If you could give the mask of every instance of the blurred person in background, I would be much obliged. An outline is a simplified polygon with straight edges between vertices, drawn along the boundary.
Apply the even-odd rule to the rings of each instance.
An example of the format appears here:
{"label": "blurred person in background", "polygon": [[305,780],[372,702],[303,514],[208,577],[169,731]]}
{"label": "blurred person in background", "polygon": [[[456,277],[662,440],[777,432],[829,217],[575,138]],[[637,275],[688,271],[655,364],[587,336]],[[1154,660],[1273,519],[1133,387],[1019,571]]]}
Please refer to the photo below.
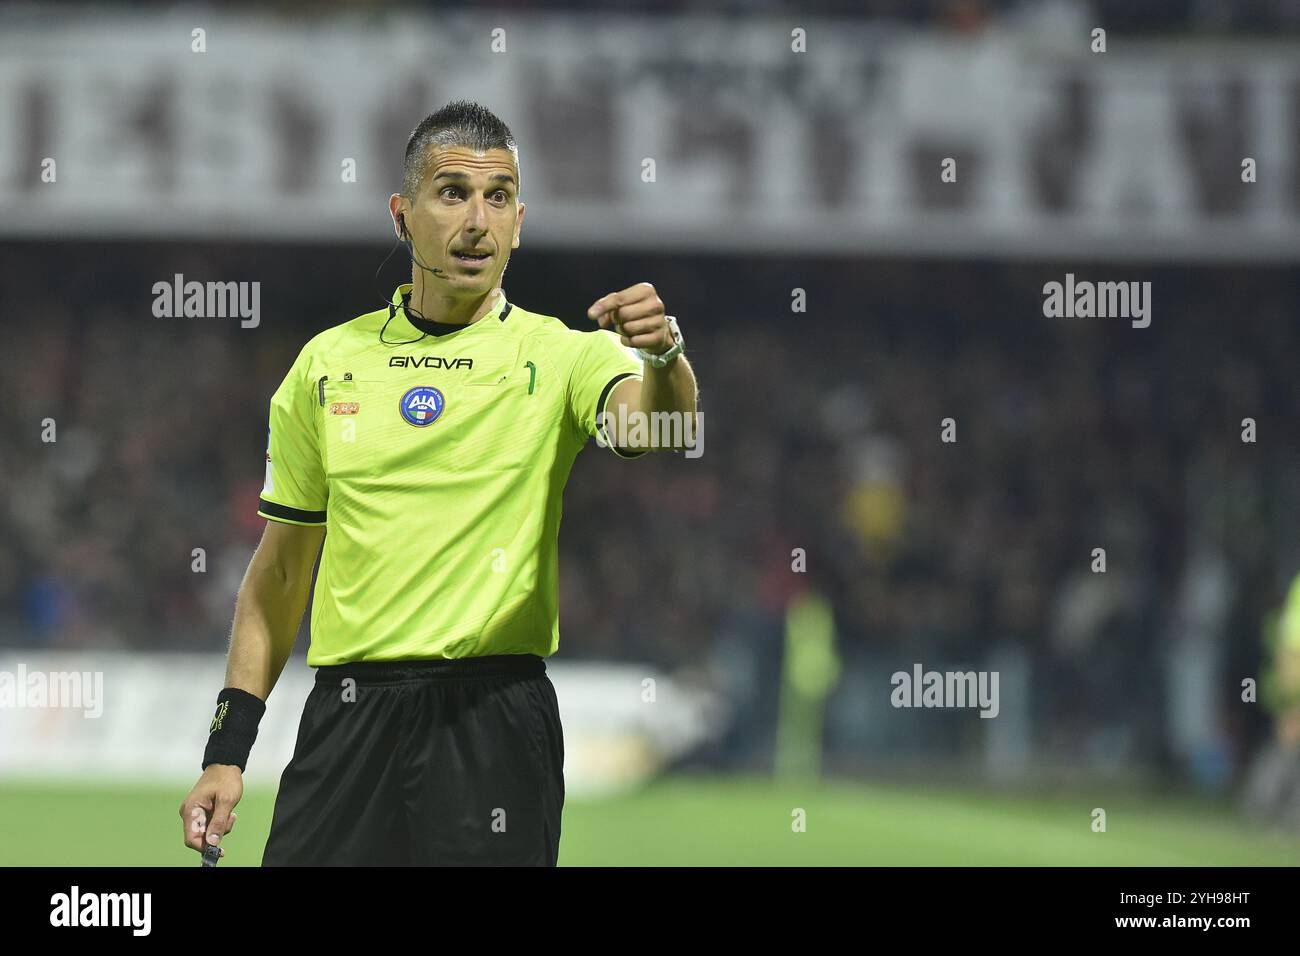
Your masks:
{"label": "blurred person in background", "polygon": [[1264,639],[1268,654],[1268,661],[1260,683],[1260,700],[1273,717],[1273,736],[1256,757],[1243,793],[1243,805],[1247,814],[1256,820],[1300,830],[1300,573],[1291,583],[1281,611],[1265,623]]}

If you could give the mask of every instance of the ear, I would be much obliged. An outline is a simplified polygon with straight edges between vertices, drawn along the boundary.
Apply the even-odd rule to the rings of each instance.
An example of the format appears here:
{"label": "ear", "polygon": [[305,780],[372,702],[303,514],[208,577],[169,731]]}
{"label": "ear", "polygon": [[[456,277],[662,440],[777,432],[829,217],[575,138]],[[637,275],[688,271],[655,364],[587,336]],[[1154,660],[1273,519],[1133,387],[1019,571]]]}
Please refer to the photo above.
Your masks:
{"label": "ear", "polygon": [[520,236],[526,205],[521,202],[519,206],[519,210],[513,237],[511,248],[516,250],[520,245]]}
{"label": "ear", "polygon": [[394,193],[390,197],[389,206],[391,215],[398,238],[403,239],[408,238],[408,231],[405,224],[404,214],[409,211],[407,201],[399,194]]}

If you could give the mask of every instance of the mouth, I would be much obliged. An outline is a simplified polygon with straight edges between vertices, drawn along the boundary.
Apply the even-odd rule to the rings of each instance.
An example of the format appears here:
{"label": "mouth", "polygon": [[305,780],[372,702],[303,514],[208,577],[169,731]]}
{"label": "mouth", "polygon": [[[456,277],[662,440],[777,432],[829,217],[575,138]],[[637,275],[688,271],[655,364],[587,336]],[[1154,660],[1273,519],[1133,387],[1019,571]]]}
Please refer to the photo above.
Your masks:
{"label": "mouth", "polygon": [[485,263],[491,258],[491,254],[487,252],[478,252],[461,251],[453,253],[453,257],[460,262],[470,266],[481,265]]}

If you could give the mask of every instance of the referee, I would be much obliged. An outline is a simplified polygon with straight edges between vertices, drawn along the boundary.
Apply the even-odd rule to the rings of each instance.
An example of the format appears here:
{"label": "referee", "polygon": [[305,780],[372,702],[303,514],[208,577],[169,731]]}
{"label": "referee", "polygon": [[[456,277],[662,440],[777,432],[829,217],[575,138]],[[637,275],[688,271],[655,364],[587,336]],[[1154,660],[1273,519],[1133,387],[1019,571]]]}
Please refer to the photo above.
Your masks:
{"label": "referee", "polygon": [[632,428],[626,442],[603,424],[664,412],[695,416],[697,391],[676,324],[648,282],[606,295],[587,310],[600,327],[581,332],[507,301],[500,283],[524,220],[517,146],[509,128],[483,106],[458,100],[421,121],[406,144],[402,190],[388,200],[394,227],[412,259],[411,283],[397,287],[387,307],[325,330],[307,342],[271,400],[265,482],[258,513],[269,520],[238,593],[226,672],[198,781],[180,807],[186,845],[200,852],[232,832],[246,765],[268,697],[291,652],[319,554],[307,660],[317,673],[277,797],[262,865],[556,864],[564,796],[562,728],[544,660],[558,649],[558,538],[563,489],[577,454],[593,436],[622,458],[633,458],[663,444]]}

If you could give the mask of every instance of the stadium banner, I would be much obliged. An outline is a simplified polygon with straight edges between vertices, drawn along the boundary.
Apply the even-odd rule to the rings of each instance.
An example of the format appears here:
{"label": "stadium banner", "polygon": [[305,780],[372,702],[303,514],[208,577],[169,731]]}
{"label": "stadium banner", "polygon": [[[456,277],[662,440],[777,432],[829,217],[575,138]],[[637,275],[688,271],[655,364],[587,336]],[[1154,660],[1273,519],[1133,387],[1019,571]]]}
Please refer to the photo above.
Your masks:
{"label": "stadium banner", "polygon": [[[0,649],[0,790],[6,781],[154,783],[164,782],[187,788],[198,775],[218,692],[224,685],[224,654],[158,654],[86,651],[33,652]],[[647,781],[672,761],[724,730],[727,723],[715,695],[642,665],[550,661],[546,670],[557,690],[566,743],[566,786],[577,796],[616,793]],[[300,718],[316,673],[299,658],[291,658],[271,695],[245,775],[250,784],[275,784],[292,755]],[[661,694],[672,706],[656,704]]]}
{"label": "stadium banner", "polygon": [[1114,35],[1105,52],[1092,52],[1085,11],[1013,18],[972,38],[848,20],[530,14],[503,10],[488,14],[346,13],[282,26],[208,8],[108,12],[11,6],[0,10],[0,236],[42,238],[77,236],[385,242],[393,235],[385,200],[398,184],[405,139],[419,118],[453,98],[480,100],[510,123],[521,146],[522,199],[534,210],[523,229],[526,243],[561,248],[732,250],[834,254],[882,253],[1295,260],[1300,255],[1300,43],[1214,39],[1141,41]]}

